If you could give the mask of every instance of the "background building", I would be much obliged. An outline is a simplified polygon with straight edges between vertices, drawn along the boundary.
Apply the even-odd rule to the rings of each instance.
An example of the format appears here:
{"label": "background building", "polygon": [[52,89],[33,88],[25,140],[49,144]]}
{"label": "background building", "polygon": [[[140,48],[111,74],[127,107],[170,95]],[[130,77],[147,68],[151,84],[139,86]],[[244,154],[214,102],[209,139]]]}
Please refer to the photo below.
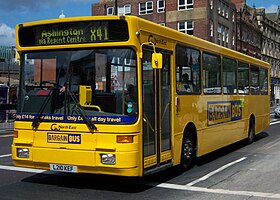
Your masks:
{"label": "background building", "polygon": [[[179,0],[145,0],[132,1],[124,0],[118,0],[117,13],[119,15],[134,15],[174,29],[187,34],[193,35],[198,37],[215,43],[232,49],[236,49],[236,30],[235,9],[235,5],[229,0],[218,0],[220,1],[212,0],[187,0],[183,1]],[[114,15],[116,11],[115,1],[107,0],[101,0],[100,2],[92,5],[92,15]]]}
{"label": "background building", "polygon": [[100,0],[99,3],[92,4],[92,15],[134,15],[174,29],[212,42],[238,51],[243,53],[263,60],[271,64],[271,100],[272,104],[280,102],[280,10],[279,6],[277,13],[266,13],[264,8],[249,7],[246,3],[246,0],[155,0],[138,0],[134,1],[122,0]]}
{"label": "background building", "polygon": [[236,5],[236,9],[237,31],[237,51],[241,52],[250,56],[255,57],[259,59],[261,59],[261,42],[262,34],[259,28],[258,23],[256,12],[256,8],[254,7],[252,8],[247,5],[246,4],[244,0],[232,0],[232,2]]}
{"label": "background building", "polygon": [[16,57],[16,49],[15,47],[7,46],[0,46],[0,84],[5,84],[9,86],[13,84],[18,84],[19,72],[19,68],[18,61]]}
{"label": "background building", "polygon": [[280,99],[280,6],[278,6],[278,9],[276,13],[265,13],[265,9],[263,8],[258,8],[256,13],[259,26],[260,30],[262,33],[262,44],[261,59],[265,61],[270,63],[271,67],[271,94],[272,102],[275,103],[279,103]]}

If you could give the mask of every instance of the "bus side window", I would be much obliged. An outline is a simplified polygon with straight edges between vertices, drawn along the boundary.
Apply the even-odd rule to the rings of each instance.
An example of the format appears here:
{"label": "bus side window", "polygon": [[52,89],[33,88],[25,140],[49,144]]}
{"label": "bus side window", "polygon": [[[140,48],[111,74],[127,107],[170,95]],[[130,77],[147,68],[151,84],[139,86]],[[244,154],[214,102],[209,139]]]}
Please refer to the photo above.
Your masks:
{"label": "bus side window", "polygon": [[177,66],[176,70],[177,92],[180,94],[190,94],[188,93],[196,94],[200,94],[201,90],[201,80],[200,71],[201,73],[200,66],[200,51],[192,48],[186,47],[181,45],[177,45],[176,48],[176,66]]}
{"label": "bus side window", "polygon": [[221,58],[220,56],[204,52],[203,55],[203,72],[204,86],[203,84],[205,94],[219,94],[222,92],[221,89]]}
{"label": "bus side window", "polygon": [[237,72],[237,68],[236,61],[232,59],[224,57],[222,60],[223,74],[223,93],[226,94],[236,94],[237,92],[237,76],[236,78]]}

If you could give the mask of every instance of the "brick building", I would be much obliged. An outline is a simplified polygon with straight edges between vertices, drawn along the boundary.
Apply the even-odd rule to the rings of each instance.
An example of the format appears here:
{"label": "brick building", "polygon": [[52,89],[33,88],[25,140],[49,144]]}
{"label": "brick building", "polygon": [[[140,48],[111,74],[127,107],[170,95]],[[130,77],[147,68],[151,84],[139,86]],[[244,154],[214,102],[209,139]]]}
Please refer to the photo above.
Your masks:
{"label": "brick building", "polygon": [[[235,5],[229,0],[167,0],[169,1],[161,0],[136,0],[132,1],[126,0],[118,0],[117,11],[117,15],[134,15],[174,29],[215,43],[232,49],[236,49],[236,30],[235,9]],[[92,5],[92,15],[113,15],[116,11],[116,2],[109,0],[101,0],[100,2]]]}
{"label": "brick building", "polygon": [[278,10],[274,13],[265,13],[265,9],[263,8],[257,8],[257,12],[256,12],[260,30],[261,30],[262,34],[262,44],[261,59],[265,61],[270,63],[271,67],[271,94],[272,102],[275,103],[279,103],[280,101],[280,6],[278,6]]}
{"label": "brick building", "polygon": [[[261,8],[251,7],[246,4],[246,0],[156,0],[117,0],[117,15],[134,15],[174,29],[212,42],[238,51],[251,56],[267,61],[271,64],[271,92],[272,102],[280,102],[280,24],[280,6],[276,13],[265,13],[265,9]],[[92,15],[111,15],[115,14],[116,0],[100,0],[100,2],[92,5]]]}
{"label": "brick building", "polygon": [[256,12],[256,8],[254,7],[252,8],[247,5],[245,0],[232,0],[232,2],[236,5],[236,9],[237,31],[237,48],[236,50],[243,53],[256,58],[261,59],[261,42],[262,34],[258,26],[258,22]]}

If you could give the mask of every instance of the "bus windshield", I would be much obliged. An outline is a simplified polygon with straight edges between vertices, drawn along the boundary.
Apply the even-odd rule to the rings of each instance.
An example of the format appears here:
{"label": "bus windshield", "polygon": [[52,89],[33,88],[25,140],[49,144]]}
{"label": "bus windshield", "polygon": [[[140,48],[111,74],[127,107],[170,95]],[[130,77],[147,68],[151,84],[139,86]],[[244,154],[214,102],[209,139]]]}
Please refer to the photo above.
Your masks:
{"label": "bus windshield", "polygon": [[19,111],[18,120],[27,115],[30,120],[40,114],[42,120],[51,120],[52,116],[56,116],[54,120],[60,119],[64,121],[76,119],[73,116],[79,115],[81,109],[90,119],[96,123],[131,123],[136,120],[138,112],[137,81],[136,58],[135,53],[132,49],[126,48],[107,48],[109,49],[102,48],[98,49],[87,49],[31,52],[23,54],[21,58],[22,67],[20,93]]}

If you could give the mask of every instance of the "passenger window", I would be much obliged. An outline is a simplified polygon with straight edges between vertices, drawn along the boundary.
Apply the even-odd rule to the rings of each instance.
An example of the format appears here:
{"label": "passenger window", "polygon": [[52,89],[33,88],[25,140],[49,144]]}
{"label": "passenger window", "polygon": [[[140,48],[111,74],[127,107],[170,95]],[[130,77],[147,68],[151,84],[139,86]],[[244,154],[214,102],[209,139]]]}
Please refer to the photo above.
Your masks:
{"label": "passenger window", "polygon": [[180,94],[200,94],[201,92],[200,67],[200,54],[199,50],[198,50],[180,45],[177,45],[176,50],[176,71],[177,93]]}
{"label": "passenger window", "polygon": [[223,58],[223,93],[226,94],[236,94],[237,92],[237,79],[236,75],[237,71],[236,61],[232,59],[227,58]]}
{"label": "passenger window", "polygon": [[238,65],[238,93],[241,94],[249,94],[249,65],[245,63],[239,62]]}
{"label": "passenger window", "polygon": [[221,60],[220,56],[215,55],[207,53],[203,53],[203,61],[202,59],[203,67],[203,76],[204,84],[203,82],[204,89],[204,93],[207,94],[220,94],[221,92]]}
{"label": "passenger window", "polygon": [[250,69],[250,88],[251,94],[259,94],[260,90],[259,77],[259,67],[255,66],[251,66]]}
{"label": "passenger window", "polygon": [[268,92],[268,70],[266,69],[260,68],[260,88],[261,94],[266,94],[267,96]]}

